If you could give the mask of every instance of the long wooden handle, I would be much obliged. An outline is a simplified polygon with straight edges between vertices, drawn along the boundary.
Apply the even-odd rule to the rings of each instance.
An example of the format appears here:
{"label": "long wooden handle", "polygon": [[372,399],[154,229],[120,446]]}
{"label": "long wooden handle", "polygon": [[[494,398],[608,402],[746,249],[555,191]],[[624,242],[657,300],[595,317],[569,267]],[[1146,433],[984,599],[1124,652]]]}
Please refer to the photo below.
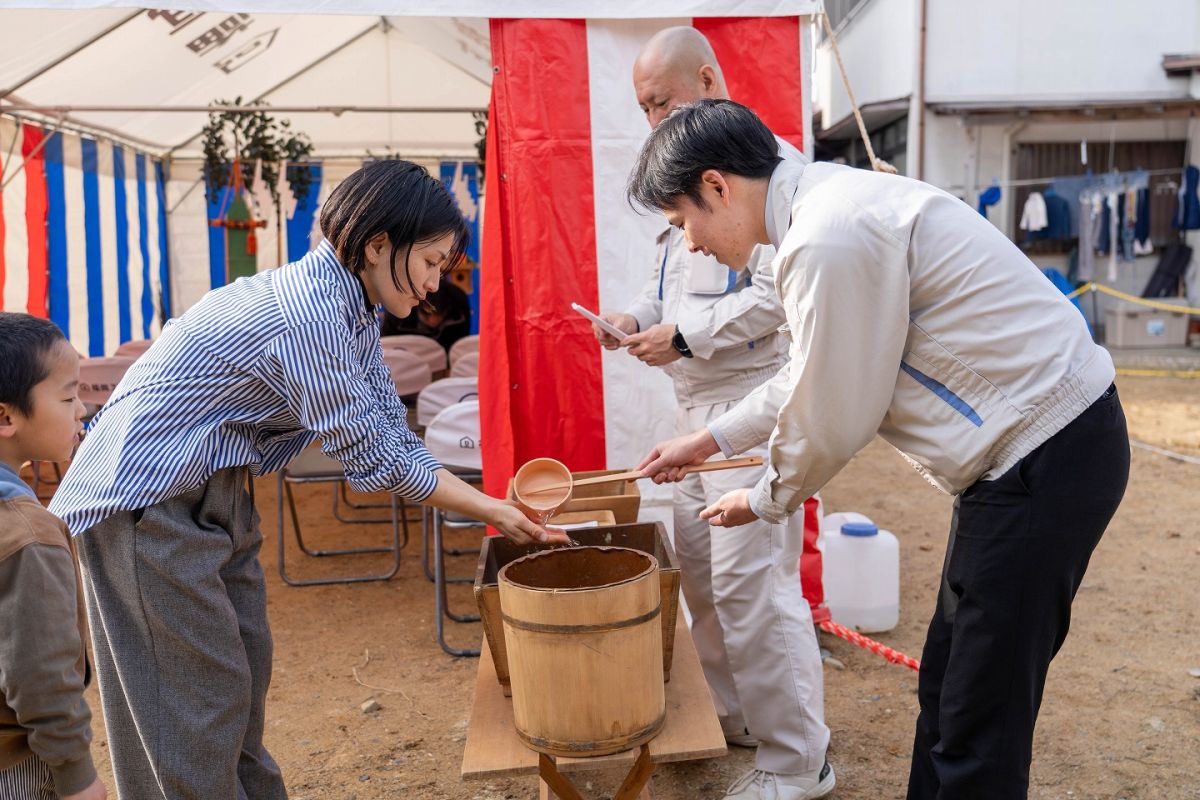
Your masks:
{"label": "long wooden handle", "polygon": [[[564,482],[559,482],[540,487],[536,489],[523,491],[522,494],[534,494],[557,490],[571,486],[575,487],[641,479],[646,477],[638,470],[624,472],[588,478],[575,481],[571,484]],[[708,461],[698,465],[691,465],[681,468],[684,474],[761,466],[764,460],[759,456],[748,456],[734,459]]]}

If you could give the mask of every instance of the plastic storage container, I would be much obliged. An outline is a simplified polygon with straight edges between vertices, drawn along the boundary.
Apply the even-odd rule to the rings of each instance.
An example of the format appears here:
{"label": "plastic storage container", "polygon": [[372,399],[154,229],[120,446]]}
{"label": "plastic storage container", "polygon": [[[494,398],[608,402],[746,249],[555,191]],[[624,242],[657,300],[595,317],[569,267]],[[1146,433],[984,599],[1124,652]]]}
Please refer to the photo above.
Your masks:
{"label": "plastic storage container", "polygon": [[[1107,346],[1121,348],[1183,347],[1187,345],[1188,316],[1182,312],[1172,312],[1122,301],[1105,310],[1105,342]],[[1187,307],[1187,298],[1155,298],[1156,302]]]}
{"label": "plastic storage container", "polygon": [[823,529],[824,583],[826,602],[834,622],[864,633],[891,631],[899,622],[899,545],[895,536],[859,514],[838,514],[827,517],[828,523]]}

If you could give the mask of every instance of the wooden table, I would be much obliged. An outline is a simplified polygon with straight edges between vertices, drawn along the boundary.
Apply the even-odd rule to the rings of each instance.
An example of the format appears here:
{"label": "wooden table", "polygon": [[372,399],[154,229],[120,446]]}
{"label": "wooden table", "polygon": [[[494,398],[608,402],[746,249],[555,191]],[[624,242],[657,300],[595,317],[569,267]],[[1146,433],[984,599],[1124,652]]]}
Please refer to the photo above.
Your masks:
{"label": "wooden table", "polygon": [[671,680],[666,684],[666,719],[662,731],[646,745],[638,749],[606,756],[587,758],[553,758],[537,753],[522,743],[515,731],[511,700],[503,695],[486,642],[482,646],[472,711],[461,770],[461,778],[474,780],[523,775],[538,775],[541,800],[554,796],[567,800],[582,800],[582,796],[570,780],[570,774],[605,768],[624,767],[629,771],[613,800],[629,800],[650,798],[649,778],[656,764],[722,756],[726,754],[726,744],[684,616],[678,615]]}

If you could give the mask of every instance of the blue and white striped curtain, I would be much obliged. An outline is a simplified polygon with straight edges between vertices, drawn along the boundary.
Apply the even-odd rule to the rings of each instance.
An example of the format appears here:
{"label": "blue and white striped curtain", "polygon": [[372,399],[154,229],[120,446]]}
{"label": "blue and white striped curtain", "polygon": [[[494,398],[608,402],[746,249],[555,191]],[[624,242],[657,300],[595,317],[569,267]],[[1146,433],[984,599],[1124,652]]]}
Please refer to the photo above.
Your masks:
{"label": "blue and white striped curtain", "polygon": [[[30,161],[39,160],[38,168],[22,169],[15,179],[20,192],[5,192],[6,199],[45,194],[45,209],[32,218],[29,207],[17,209],[12,201],[4,203],[4,216],[23,214],[22,253],[7,249],[6,270],[26,269],[25,277],[35,272],[45,274],[48,314],[80,352],[89,356],[109,355],[125,340],[152,338],[171,314],[170,261],[168,254],[164,170],[161,161],[115,144],[69,133],[40,130],[47,141],[39,153],[26,152]],[[4,120],[0,141],[26,133],[11,120]],[[35,240],[45,235],[45,247]],[[23,306],[4,310],[25,311]]]}

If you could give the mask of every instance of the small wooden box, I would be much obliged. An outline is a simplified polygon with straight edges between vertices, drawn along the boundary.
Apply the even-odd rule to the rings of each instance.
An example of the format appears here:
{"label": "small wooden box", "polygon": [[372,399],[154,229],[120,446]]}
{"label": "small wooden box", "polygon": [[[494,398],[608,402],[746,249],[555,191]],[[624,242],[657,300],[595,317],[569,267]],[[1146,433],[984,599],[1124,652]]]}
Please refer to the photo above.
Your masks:
{"label": "small wooden box", "polygon": [[[560,514],[581,511],[608,510],[612,511],[618,525],[637,523],[641,498],[640,491],[636,481],[622,481],[612,483],[604,483],[577,487],[573,489],[571,499],[560,510]],[[617,474],[627,470],[596,470],[571,473],[574,480],[606,475]],[[515,499],[510,478],[507,495],[508,499]]]}
{"label": "small wooden box", "polygon": [[[680,572],[673,549],[661,521],[573,530],[569,535],[582,545],[608,545],[632,548],[654,555],[659,564],[663,650],[664,681],[669,681],[679,600]],[[488,644],[494,659],[497,676],[506,696],[510,696],[508,664],[499,595],[498,576],[500,569],[512,561],[536,551],[548,549],[555,545],[516,545],[502,537],[484,537],[474,583],[474,591]]]}

